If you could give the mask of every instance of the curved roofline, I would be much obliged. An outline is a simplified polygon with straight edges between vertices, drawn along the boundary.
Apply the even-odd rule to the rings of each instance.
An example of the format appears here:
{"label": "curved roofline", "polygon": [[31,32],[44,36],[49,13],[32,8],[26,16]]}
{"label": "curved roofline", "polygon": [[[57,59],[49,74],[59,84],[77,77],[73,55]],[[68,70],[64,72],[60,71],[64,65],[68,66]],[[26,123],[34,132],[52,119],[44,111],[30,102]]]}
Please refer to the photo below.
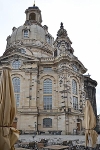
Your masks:
{"label": "curved roofline", "polygon": [[84,74],[85,72],[86,74],[87,68],[85,68],[85,67],[81,61],[79,60],[78,60],[77,56],[75,60],[75,58],[72,60],[70,61],[79,63],[84,70]]}

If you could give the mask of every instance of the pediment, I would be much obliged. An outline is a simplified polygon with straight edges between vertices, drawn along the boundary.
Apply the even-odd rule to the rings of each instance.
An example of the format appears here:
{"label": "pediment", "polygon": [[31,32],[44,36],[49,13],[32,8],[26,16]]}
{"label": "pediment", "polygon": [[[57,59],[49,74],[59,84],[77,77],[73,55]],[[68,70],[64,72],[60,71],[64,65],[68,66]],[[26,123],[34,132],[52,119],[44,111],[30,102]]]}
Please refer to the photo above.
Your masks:
{"label": "pediment", "polygon": [[23,61],[24,62],[34,61],[38,61],[37,58],[36,58],[33,56],[26,55],[22,54],[16,52],[16,53],[11,54],[6,56],[1,56],[0,58],[0,62],[3,63],[8,63],[14,60],[18,60],[19,59]]}

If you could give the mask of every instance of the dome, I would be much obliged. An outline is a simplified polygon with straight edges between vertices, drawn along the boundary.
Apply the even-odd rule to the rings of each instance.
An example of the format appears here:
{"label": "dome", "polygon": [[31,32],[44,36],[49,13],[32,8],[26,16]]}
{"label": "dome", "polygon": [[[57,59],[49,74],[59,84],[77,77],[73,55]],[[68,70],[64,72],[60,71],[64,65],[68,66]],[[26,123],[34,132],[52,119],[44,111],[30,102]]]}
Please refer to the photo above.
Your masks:
{"label": "dome", "polygon": [[11,49],[11,47],[19,45],[23,46],[27,47],[25,46],[37,47],[41,49],[41,48],[43,49],[47,49],[51,51],[52,51],[53,47],[54,38],[53,38],[51,34],[49,34],[48,29],[49,28],[45,25],[43,26],[39,24],[34,22],[35,23],[27,22],[29,23],[25,22],[26,23],[22,26],[17,27],[19,28],[13,27],[12,31],[13,30],[12,34],[11,35],[7,37],[7,42],[6,51],[12,50]]}
{"label": "dome", "polygon": [[[24,25],[17,27],[19,28],[13,27],[12,32],[12,34],[11,35],[7,37],[7,43],[6,50],[4,54],[7,52],[8,54],[12,49],[14,47],[19,47],[21,46],[26,47],[26,46],[30,48],[30,47],[33,48],[38,48],[40,51],[41,54],[41,48],[44,51],[48,51],[48,53],[52,54],[53,49],[53,45],[54,39],[50,33],[49,35],[48,28],[46,25],[42,26],[42,20],[41,11],[38,7],[34,5],[35,6],[29,7],[27,7],[29,8],[25,10],[26,18]],[[32,50],[34,51],[37,49]]]}
{"label": "dome", "polygon": [[[39,24],[33,24],[30,26],[26,26],[24,25],[19,27],[15,29],[13,33],[11,35],[10,45],[11,44],[15,43],[14,42],[26,40],[39,40],[41,42],[45,42],[46,41],[45,38],[46,33],[43,27],[38,25]],[[26,37],[24,37],[24,32],[27,31],[28,31],[28,36]]]}
{"label": "dome", "polygon": [[13,32],[11,36],[10,43],[11,45],[14,42],[18,41],[22,40],[21,41],[25,40],[29,41],[27,40],[37,40],[41,42],[45,42],[46,41],[45,34],[46,36],[46,31],[41,24],[42,22],[42,18],[40,9],[34,4],[32,7],[28,7],[28,10],[27,8],[25,12],[26,14],[26,20],[23,26],[21,26],[17,28],[13,27]]}

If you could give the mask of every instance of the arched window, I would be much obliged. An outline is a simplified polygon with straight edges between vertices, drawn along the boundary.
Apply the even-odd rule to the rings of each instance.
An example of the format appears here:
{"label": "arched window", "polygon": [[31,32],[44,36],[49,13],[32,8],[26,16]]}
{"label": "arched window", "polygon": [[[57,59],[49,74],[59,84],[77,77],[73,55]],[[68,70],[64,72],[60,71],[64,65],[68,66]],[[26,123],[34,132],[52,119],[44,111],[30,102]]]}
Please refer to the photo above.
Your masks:
{"label": "arched window", "polygon": [[31,13],[29,17],[29,20],[36,20],[36,14],[35,13]]}
{"label": "arched window", "polygon": [[77,95],[77,84],[75,80],[72,80],[72,90],[73,94]]}
{"label": "arched window", "polygon": [[78,110],[78,101],[77,88],[77,82],[74,80],[72,80],[72,91],[73,103],[73,108],[76,110]]}
{"label": "arched window", "polygon": [[52,109],[52,80],[50,79],[46,79],[45,81],[44,79],[43,86],[43,96],[44,108],[45,110],[49,110]]}
{"label": "arched window", "polygon": [[51,128],[52,126],[52,119],[50,118],[44,118],[43,121],[43,127],[46,128]]}
{"label": "arched window", "polygon": [[21,66],[21,61],[20,60],[16,60],[12,62],[12,65],[13,69],[19,69]]}
{"label": "arched window", "polygon": [[16,101],[17,108],[19,106],[20,94],[20,78],[16,77],[15,77],[12,79],[14,90]]}

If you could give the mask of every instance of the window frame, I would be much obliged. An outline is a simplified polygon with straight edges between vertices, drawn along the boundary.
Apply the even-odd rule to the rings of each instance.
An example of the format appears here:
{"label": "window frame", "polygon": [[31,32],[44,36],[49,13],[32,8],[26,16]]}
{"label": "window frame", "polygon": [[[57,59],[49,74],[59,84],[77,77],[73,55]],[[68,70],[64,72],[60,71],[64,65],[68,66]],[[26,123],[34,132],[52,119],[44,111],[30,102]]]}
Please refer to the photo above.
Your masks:
{"label": "window frame", "polygon": [[78,110],[78,106],[79,108],[78,103],[78,90],[77,85],[78,87],[76,80],[74,79],[72,79],[72,94],[73,106],[74,110]]}
{"label": "window frame", "polygon": [[47,78],[47,80],[46,78],[43,82],[43,104],[44,110],[51,110],[52,108],[52,80]]}
{"label": "window frame", "polygon": [[50,118],[44,118],[43,121],[43,128],[52,128],[52,119]]}
{"label": "window frame", "polygon": [[78,72],[78,68],[75,63],[74,65],[73,63],[72,67],[75,72]]}
{"label": "window frame", "polygon": [[52,71],[52,67],[43,67],[43,71],[45,72]]}
{"label": "window frame", "polygon": [[73,97],[73,106],[74,110],[78,110],[78,97],[74,96]]}
{"label": "window frame", "polygon": [[[20,103],[20,78],[18,77],[13,77],[12,80],[14,92],[16,101],[16,106],[19,107]],[[17,81],[16,82],[16,80],[17,80]]]}
{"label": "window frame", "polygon": [[77,84],[76,80],[73,79],[72,82],[72,94],[77,95]]}
{"label": "window frame", "polygon": [[52,110],[52,95],[45,95],[43,96],[44,106],[44,110]]}
{"label": "window frame", "polygon": [[[12,64],[12,68],[17,70],[18,69],[21,67],[21,60],[17,59],[19,60],[13,60]],[[18,63],[17,64],[17,62],[18,62]]]}
{"label": "window frame", "polygon": [[[25,38],[29,38],[29,29],[24,29],[23,32],[23,37]],[[27,31],[27,33],[24,32]]]}

